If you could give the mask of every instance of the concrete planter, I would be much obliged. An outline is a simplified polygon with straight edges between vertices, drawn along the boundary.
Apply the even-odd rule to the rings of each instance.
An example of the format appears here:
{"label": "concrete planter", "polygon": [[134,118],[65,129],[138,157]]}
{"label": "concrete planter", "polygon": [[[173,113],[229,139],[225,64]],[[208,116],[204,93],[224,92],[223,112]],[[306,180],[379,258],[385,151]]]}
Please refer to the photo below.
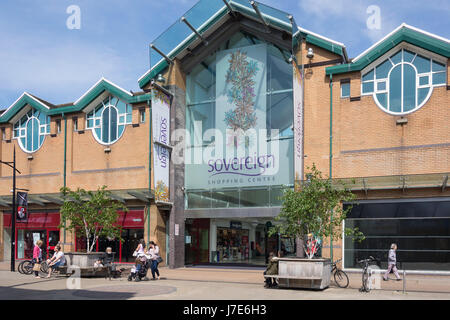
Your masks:
{"label": "concrete planter", "polygon": [[105,253],[103,252],[81,253],[83,252],[67,252],[69,253],[65,253],[65,256],[67,261],[67,265],[70,266],[72,265],[77,266],[81,268],[93,268],[96,261],[100,259],[101,260]]}
{"label": "concrete planter", "polygon": [[315,259],[293,258],[280,258],[278,268],[278,277],[279,287],[292,288],[321,289],[320,290],[327,288],[330,284],[331,272],[331,259]]}

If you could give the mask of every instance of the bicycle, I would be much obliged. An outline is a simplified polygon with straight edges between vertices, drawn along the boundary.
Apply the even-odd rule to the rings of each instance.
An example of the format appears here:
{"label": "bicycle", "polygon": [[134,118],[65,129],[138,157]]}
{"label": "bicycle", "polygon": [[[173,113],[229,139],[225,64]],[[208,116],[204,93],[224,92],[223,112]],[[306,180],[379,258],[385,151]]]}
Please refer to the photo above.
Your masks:
{"label": "bicycle", "polygon": [[25,260],[21,262],[20,263],[18,266],[18,271],[19,273],[28,275],[32,273],[33,265],[32,260]]}
{"label": "bicycle", "polygon": [[372,262],[378,262],[378,259],[374,258],[373,256],[369,256],[369,258],[358,261],[356,262],[359,264],[363,265],[362,282],[362,287],[358,290],[361,292],[370,292],[371,287],[369,281],[369,280],[371,276],[371,271],[369,274],[369,264]]}
{"label": "bicycle", "polygon": [[341,288],[347,288],[349,284],[349,279],[347,275],[344,271],[337,267],[337,264],[343,259],[340,259],[332,263],[332,269],[331,273],[335,272],[334,273],[334,279],[336,284]]}

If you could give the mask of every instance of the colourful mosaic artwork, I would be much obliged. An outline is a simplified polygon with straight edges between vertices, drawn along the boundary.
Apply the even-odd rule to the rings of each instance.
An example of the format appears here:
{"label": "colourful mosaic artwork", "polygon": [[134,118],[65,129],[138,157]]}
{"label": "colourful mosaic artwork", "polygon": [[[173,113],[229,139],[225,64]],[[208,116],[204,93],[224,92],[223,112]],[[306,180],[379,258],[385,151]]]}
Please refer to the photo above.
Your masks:
{"label": "colourful mosaic artwork", "polygon": [[257,119],[254,108],[255,100],[255,77],[259,69],[256,61],[248,61],[247,54],[248,53],[237,50],[236,52],[232,53],[228,61],[230,65],[226,75],[226,84],[231,83],[232,87],[227,91],[228,103],[233,104],[237,107],[233,110],[230,110],[225,113],[225,122],[229,128],[235,131],[240,129],[245,131],[251,128],[255,127]]}

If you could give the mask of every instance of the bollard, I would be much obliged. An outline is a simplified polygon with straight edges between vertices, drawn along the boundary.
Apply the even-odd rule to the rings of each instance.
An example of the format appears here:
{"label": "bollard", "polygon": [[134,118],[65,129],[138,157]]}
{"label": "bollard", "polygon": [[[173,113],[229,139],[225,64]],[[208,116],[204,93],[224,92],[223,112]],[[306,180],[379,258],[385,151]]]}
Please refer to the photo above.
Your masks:
{"label": "bollard", "polygon": [[405,294],[406,288],[406,279],[405,274],[406,276],[406,272],[403,268],[403,294]]}

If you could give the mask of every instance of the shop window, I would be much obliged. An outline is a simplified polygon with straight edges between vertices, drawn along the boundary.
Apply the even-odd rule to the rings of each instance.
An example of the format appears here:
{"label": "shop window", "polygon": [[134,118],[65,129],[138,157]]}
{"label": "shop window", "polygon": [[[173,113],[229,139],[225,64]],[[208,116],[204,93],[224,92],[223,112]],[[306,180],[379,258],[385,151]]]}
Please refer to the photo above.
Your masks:
{"label": "shop window", "polygon": [[75,117],[72,119],[73,123],[73,128],[74,132],[77,132],[78,130],[78,119],[79,118]]}
{"label": "shop window", "polygon": [[388,113],[399,115],[410,113],[415,111],[424,105],[430,97],[434,87],[446,84],[446,69],[445,65],[430,58],[412,52],[405,49],[402,49],[397,52],[386,59],[372,69],[363,74],[361,91],[363,95],[372,95],[378,106]]}
{"label": "shop window", "polygon": [[1,130],[2,140],[6,140],[6,128],[1,128]]}
{"label": "shop window", "polygon": [[381,269],[387,269],[387,256],[391,243],[398,244],[397,259],[399,269],[412,270],[431,270],[450,271],[450,241],[449,237],[450,231],[450,201],[431,201],[427,202],[372,203],[367,203],[356,205],[352,208],[345,222],[345,228],[358,228],[367,238],[361,242],[354,242],[350,236],[344,236],[344,268],[360,268],[356,261],[373,256],[381,260]]}
{"label": "shop window", "polygon": [[106,145],[112,144],[119,140],[125,130],[125,126],[132,123],[132,109],[131,105],[127,104],[120,100],[112,96],[109,96],[90,112],[87,114],[86,125],[86,129],[91,129],[96,140],[100,143]]}
{"label": "shop window", "polygon": [[14,124],[13,131],[13,137],[18,140],[19,145],[24,152],[31,153],[37,151],[42,145],[44,141],[46,135],[50,134],[50,117],[38,110],[33,108],[31,108],[23,117]]}
{"label": "shop window", "polygon": [[56,133],[59,134],[61,133],[61,121],[62,120],[58,119],[56,121]]}

